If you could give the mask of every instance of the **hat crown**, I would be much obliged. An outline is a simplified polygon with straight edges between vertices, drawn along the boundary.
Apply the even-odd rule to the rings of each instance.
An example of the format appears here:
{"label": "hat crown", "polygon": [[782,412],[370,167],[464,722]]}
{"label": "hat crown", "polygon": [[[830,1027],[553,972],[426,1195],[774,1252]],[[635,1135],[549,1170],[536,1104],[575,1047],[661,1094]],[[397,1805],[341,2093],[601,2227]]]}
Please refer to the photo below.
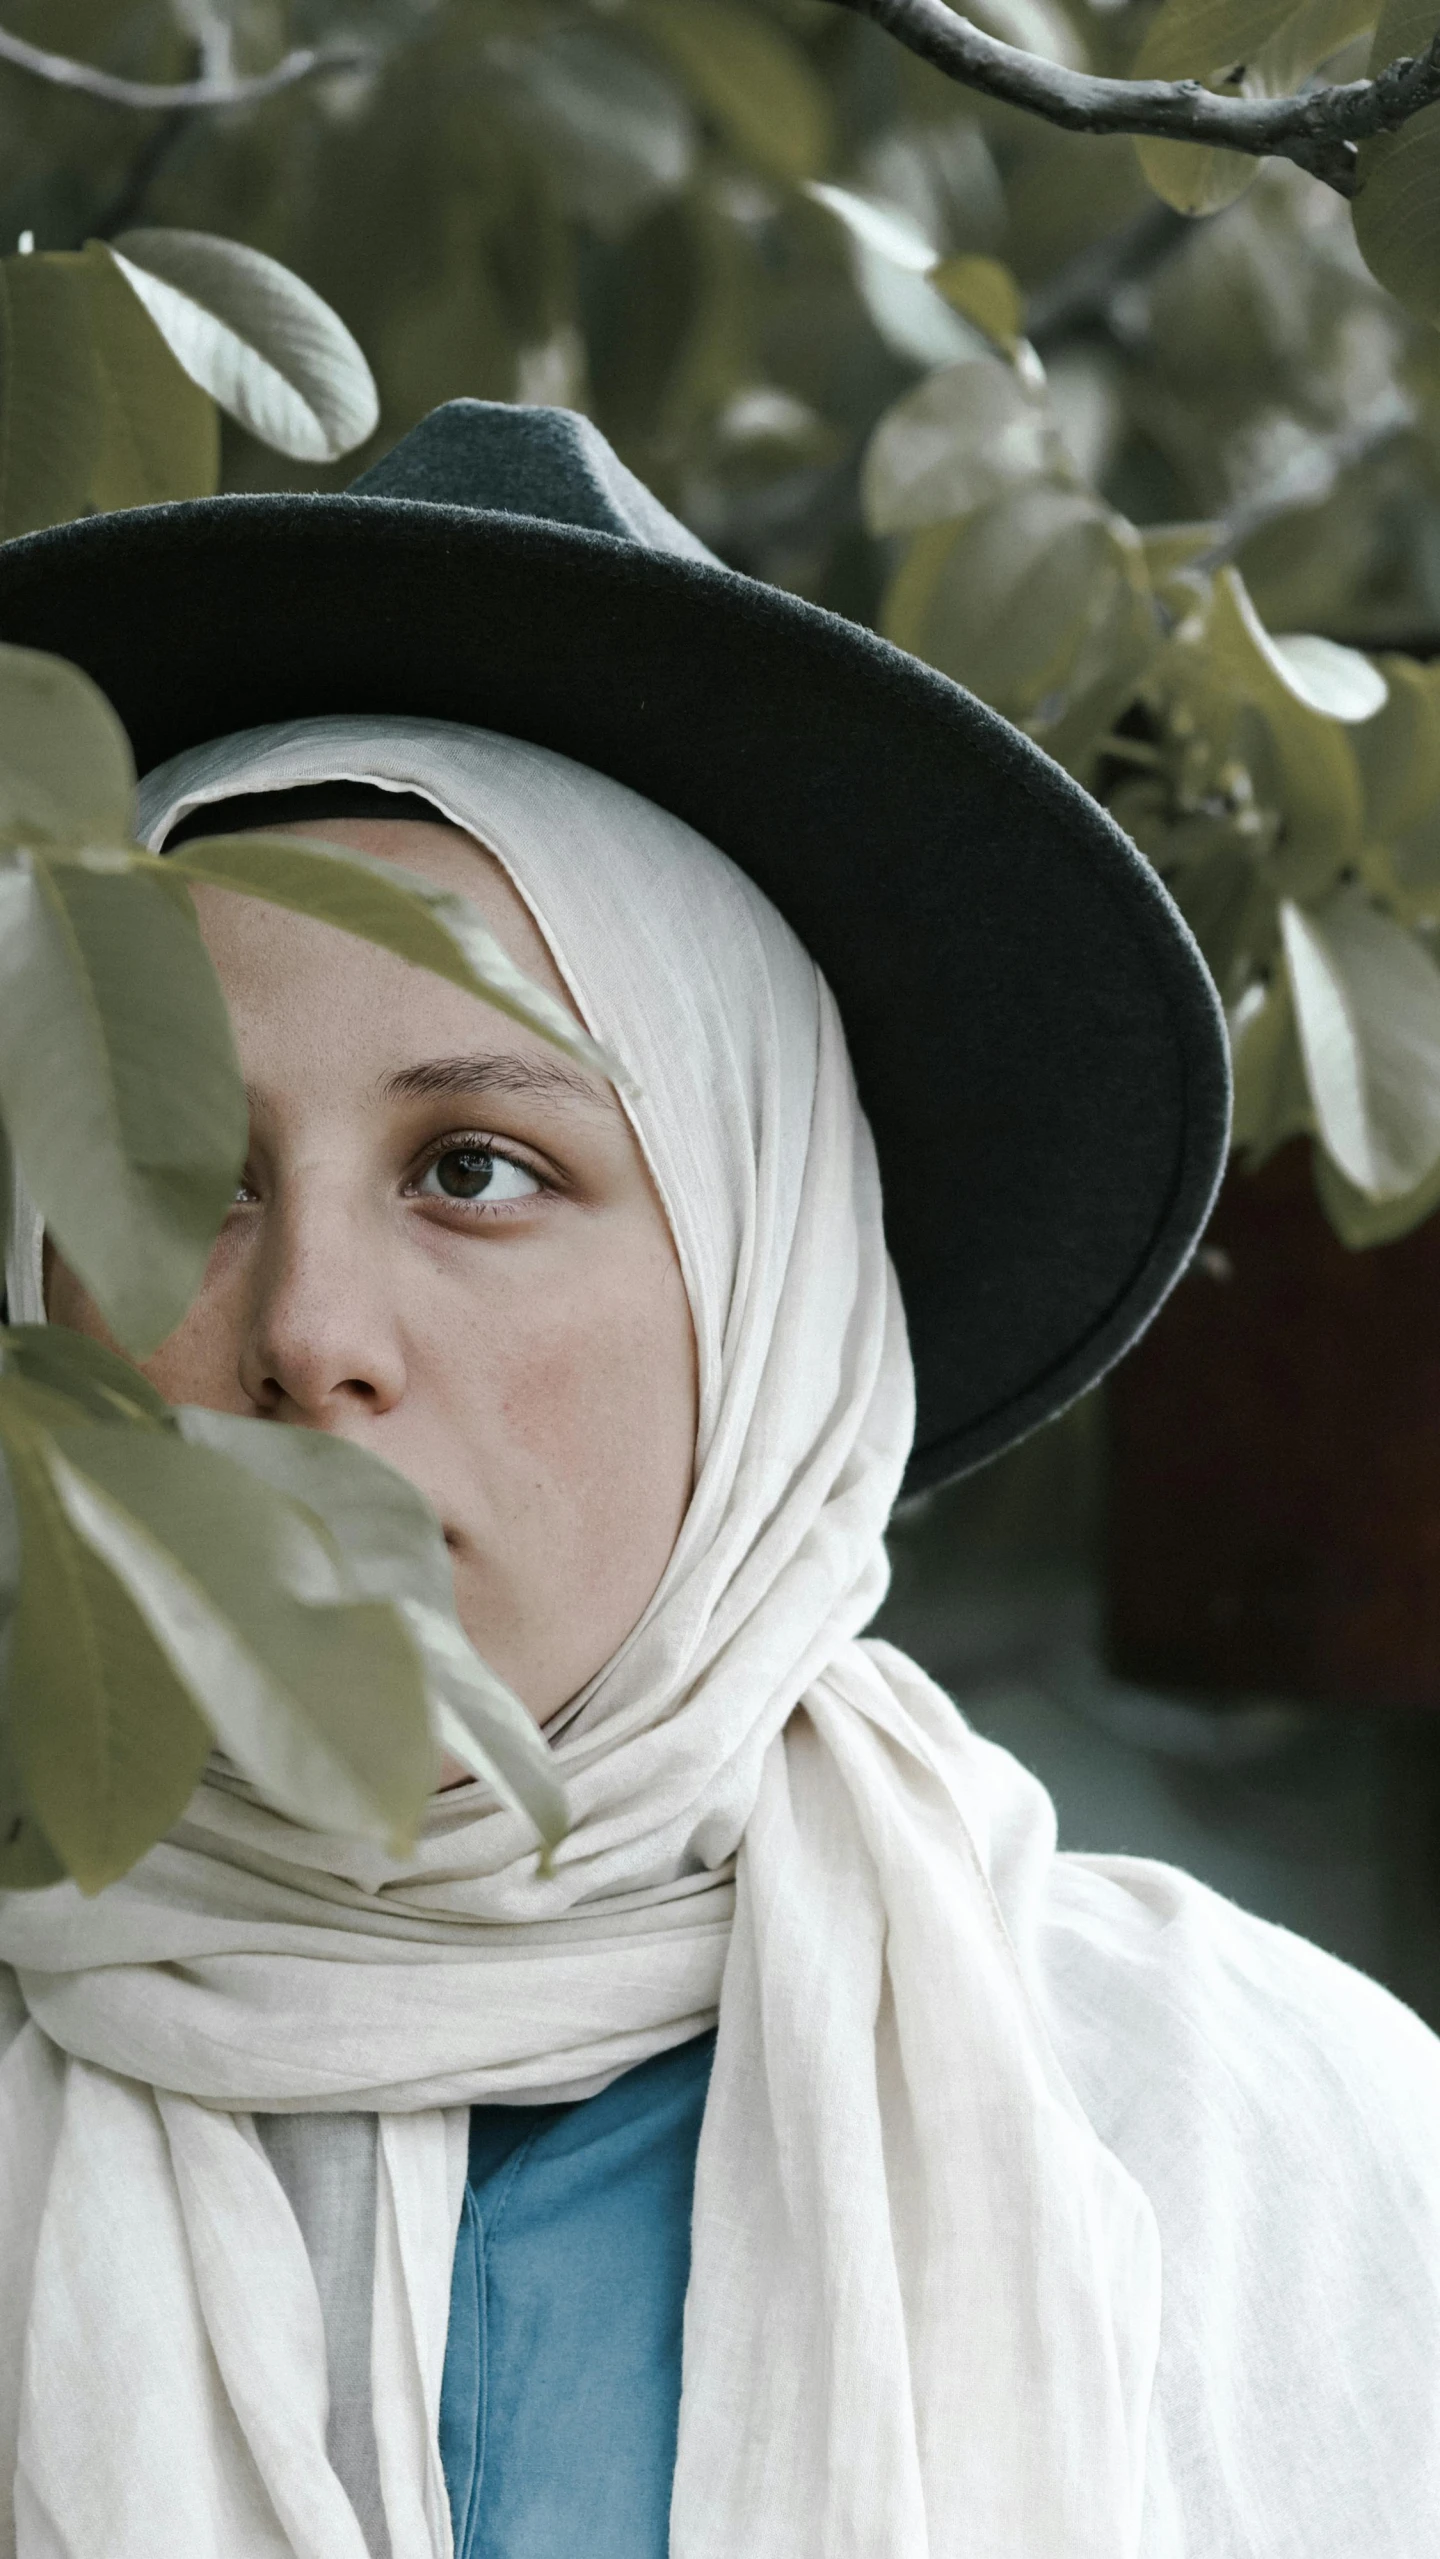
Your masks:
{"label": "hat crown", "polygon": [[389,452],[351,484],[351,494],[529,516],[611,536],[653,551],[706,562],[715,557],[626,467],[591,420],[566,408],[455,399],[432,411]]}

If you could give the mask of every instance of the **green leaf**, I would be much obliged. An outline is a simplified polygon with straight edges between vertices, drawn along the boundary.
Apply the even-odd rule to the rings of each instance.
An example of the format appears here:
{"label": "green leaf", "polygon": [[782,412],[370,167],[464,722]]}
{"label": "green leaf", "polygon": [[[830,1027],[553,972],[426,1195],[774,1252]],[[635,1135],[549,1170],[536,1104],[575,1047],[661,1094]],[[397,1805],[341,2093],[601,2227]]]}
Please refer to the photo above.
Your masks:
{"label": "green leaf", "polygon": [[968,13],[977,25],[1010,45],[1075,69],[1085,69],[1087,61],[1086,49],[1072,20],[1057,0],[975,0]]}
{"label": "green leaf", "polygon": [[0,644],[0,844],[125,842],[131,834],[135,776],[127,735],[104,695],[79,668],[46,653]]}
{"label": "green leaf", "polygon": [[339,1548],[347,1586],[357,1596],[391,1601],[399,1607],[419,1650],[445,1743],[530,1820],[548,1845],[556,1844],[567,1828],[566,1802],[548,1746],[523,1705],[476,1654],[455,1617],[451,1566],[439,1521],[418,1490],[375,1456],[331,1435],[185,1407],[178,1414],[180,1430],[191,1443],[221,1451],[277,1490],[303,1504],[327,1528]]}
{"label": "green leaf", "polygon": [[1250,64],[1258,50],[1305,12],[1307,0],[1166,0],[1152,22],[1131,70],[1135,78],[1170,80],[1185,77],[1214,78]]}
{"label": "green leaf", "polygon": [[680,192],[692,175],[696,153],[694,122],[687,101],[659,66],[597,28],[556,26],[540,42],[506,36],[493,38],[486,49],[489,62],[509,76],[522,98],[528,119],[544,139],[564,205],[605,239],[619,242],[648,212]]}
{"label": "green leaf", "polygon": [[466,899],[438,888],[392,862],[320,841],[258,834],[196,839],[154,865],[165,876],[235,891],[305,914],[388,949],[415,965],[425,967],[537,1032],[593,1072],[632,1090],[620,1066],[581,1029],[561,1004],[522,975]]}
{"label": "green leaf", "polygon": [[1315,707],[1309,681],[1264,630],[1239,573],[1229,568],[1215,578],[1205,608],[1182,627],[1163,655],[1156,678],[1214,744],[1217,763],[1235,761],[1251,770],[1259,802],[1280,812],[1283,821],[1275,875],[1282,892],[1307,897],[1319,893],[1359,851],[1363,833],[1363,807],[1358,764],[1349,726]]}
{"label": "green leaf", "polygon": [[450,1565],[438,1521],[420,1493],[377,1458],[328,1436],[189,1407],[174,1411],[125,1362],[64,1328],[24,1327],[0,1334],[0,1444],[22,1495],[23,1577],[8,1496],[0,1478],[0,1612],[19,1587],[23,1622],[0,1706],[0,1888],[49,1882],[67,1869],[90,1891],[127,1869],[179,1816],[214,1736],[265,1795],[298,1820],[351,1835],[403,1842],[430,1796],[437,1737],[534,1821],[548,1852],[568,1826],[565,1802],[546,1744],[521,1705],[475,1655],[454,1615]]}
{"label": "green leaf", "polygon": [[1140,545],[1130,528],[1090,495],[1040,480],[1009,492],[958,525],[937,526],[917,534],[885,600],[884,634],[971,688],[1013,719],[1059,718],[1075,691],[1098,682],[1115,647],[1129,644],[1137,610],[1148,610]]}
{"label": "green leaf", "polygon": [[281,1811],[308,1825],[403,1846],[412,1838],[435,1779],[434,1747],[417,1649],[398,1613],[384,1602],[352,1599],[337,1548],[314,1514],[262,1484],[225,1454],[160,1433],[84,1427],[57,1431],[44,1455],[49,1484],[70,1528],[112,1577],[233,1762]]}
{"label": "green leaf", "polygon": [[1056,475],[1064,462],[1060,441],[1043,399],[1029,389],[1011,365],[984,355],[931,374],[885,413],[872,436],[862,471],[862,502],[870,531],[884,535],[961,517],[1010,488],[1037,478]]}
{"label": "green leaf", "polygon": [[[172,1409],[137,1368],[90,1337],[55,1323],[0,1328],[0,1373],[22,1379],[35,1391],[53,1399],[56,1420],[137,1423],[163,1428],[174,1428]],[[0,1565],[0,1587],[5,1577]]]}
{"label": "green leaf", "polygon": [[[1302,14],[1306,0],[1165,0],[1135,60],[1132,76],[1142,79],[1198,78],[1215,87],[1224,75],[1244,70],[1247,76],[1227,83],[1231,95],[1263,95],[1255,61],[1262,48]],[[1258,174],[1259,161],[1251,155],[1203,146],[1143,138],[1136,140],[1137,155],[1151,187],[1175,208],[1191,216],[1214,212],[1242,195]]]}
{"label": "green leaf", "polygon": [[1440,921],[1440,808],[1431,806],[1422,820],[1384,842],[1370,841],[1363,850],[1359,867],[1360,877],[1386,910],[1408,925],[1433,925]]}
{"label": "green leaf", "polygon": [[1385,0],[1378,12],[1372,7],[1365,16],[1374,18],[1375,26],[1369,61],[1369,74],[1374,77],[1396,59],[1416,57],[1424,51],[1440,26],[1440,7],[1435,0]]}
{"label": "green leaf", "polygon": [[223,997],[188,899],[148,856],[96,851],[67,856],[20,852],[0,868],[0,1109],[31,1194],[54,1240],[124,1347],[142,1356],[178,1324],[197,1290],[243,1163],[249,1135],[244,1093]]}
{"label": "green leaf", "polygon": [[1440,322],[1440,108],[1437,104],[1416,116],[1398,132],[1362,145],[1358,158],[1358,189],[1353,208],[1356,241],[1371,272],[1409,311],[1431,323]]}
{"label": "green leaf", "polygon": [[1014,354],[1023,335],[1024,297],[1012,271],[997,259],[980,255],[961,255],[942,260],[932,271],[931,282],[948,303],[1008,354]]}
{"label": "green leaf", "polygon": [[842,186],[813,180],[805,185],[802,192],[836,218],[855,242],[903,270],[926,276],[938,265],[938,252],[916,219],[896,207]]}
{"label": "green leaf", "polygon": [[1366,831],[1372,840],[1390,842],[1409,833],[1440,801],[1440,667],[1397,655],[1379,661],[1389,687],[1387,702],[1374,718],[1355,731],[1354,742],[1364,786]]}
{"label": "green leaf", "polygon": [[86,280],[78,260],[43,253],[6,258],[0,266],[0,536],[7,539],[81,515],[89,498],[103,431],[100,388],[91,334],[91,306]]}
{"label": "green leaf", "polygon": [[1393,1200],[1414,1190],[1440,1161],[1440,971],[1411,933],[1375,908],[1359,888],[1346,888],[1317,913],[1306,914],[1288,900],[1280,908],[1284,952],[1306,1078],[1314,1109],[1317,1134],[1348,1182],[1374,1201]]}
{"label": "green leaf", "polygon": [[11,1746],[3,1693],[3,1680],[0,1680],[0,1892],[41,1889],[64,1879],[67,1870],[50,1845],[29,1804]]}
{"label": "green leaf", "polygon": [[281,264],[254,248],[197,231],[146,229],[125,232],[108,251],[187,375],[263,443],[298,460],[331,461],[365,441],[378,422],[378,398],[368,364],[354,337],[319,295]]}
{"label": "green leaf", "polygon": [[1234,1088],[1232,1145],[1257,1170],[1289,1137],[1314,1131],[1314,1113],[1301,1056],[1289,979],[1282,969],[1265,989],[1254,985],[1229,1016]]}
{"label": "green leaf", "polygon": [[214,403],[183,371],[154,321],[137,302],[109,248],[92,241],[83,252],[41,253],[6,260],[0,270],[0,347],[4,386],[0,409],[0,526],[7,537],[78,516],[89,507],[112,508],[206,494],[216,486],[220,456]]}
{"label": "green leaf", "polygon": [[218,486],[220,454],[218,416],[214,400],[192,380],[127,282],[109,249],[92,240],[81,257],[88,287],[91,336],[104,423],[88,496],[98,509],[109,510],[209,495]]}
{"label": "green leaf", "polygon": [[1372,661],[1356,651],[1314,633],[1263,637],[1281,680],[1300,702],[1328,717],[1349,724],[1369,723],[1383,707],[1389,693],[1385,677]]}
{"label": "green leaf", "polygon": [[[1432,106],[1400,129],[1360,145],[1353,208],[1355,239],[1370,270],[1407,310],[1432,323],[1440,321],[1440,106]],[[1388,0],[1379,15],[1369,63],[1372,76],[1394,59],[1421,54],[1440,27],[1440,9],[1434,0]]]}
{"label": "green leaf", "polygon": [[907,363],[935,367],[988,354],[990,350],[982,331],[956,311],[928,279],[940,263],[930,238],[913,216],[892,204],[827,182],[807,183],[801,191],[838,221],[846,237],[852,276],[870,318],[885,346]]}
{"label": "green leaf", "polygon": [[1321,1146],[1313,1149],[1314,1179],[1322,1208],[1339,1239],[1352,1250],[1368,1249],[1397,1240],[1418,1228],[1440,1207],[1440,1163],[1412,1190],[1378,1202],[1350,1184]]}
{"label": "green leaf", "polygon": [[834,142],[828,93],[798,47],[757,13],[726,0],[632,0],[629,18],[661,50],[686,83],[690,93],[735,152],[771,176],[791,181],[809,177],[826,164]]}
{"label": "green leaf", "polygon": [[[47,1427],[52,1402],[7,1373],[0,1381],[0,1441],[19,1513],[22,1567],[5,1671],[3,1718],[25,1808],[64,1867],[86,1891],[95,1891],[128,1869],[180,1815],[208,1756],[210,1737],[173,1668],[121,1586],[76,1534],[52,1475],[56,1445]],[[36,1841],[24,1833],[16,1843],[34,1865]]]}
{"label": "green leaf", "polygon": [[1312,73],[1375,22],[1377,0],[1304,0],[1272,37],[1251,54],[1251,66],[1263,96],[1283,96],[1298,93]]}
{"label": "green leaf", "polygon": [[1145,527],[1141,536],[1150,575],[1157,585],[1178,575],[1214,549],[1220,537],[1220,527],[1211,520],[1191,523],[1165,524]]}

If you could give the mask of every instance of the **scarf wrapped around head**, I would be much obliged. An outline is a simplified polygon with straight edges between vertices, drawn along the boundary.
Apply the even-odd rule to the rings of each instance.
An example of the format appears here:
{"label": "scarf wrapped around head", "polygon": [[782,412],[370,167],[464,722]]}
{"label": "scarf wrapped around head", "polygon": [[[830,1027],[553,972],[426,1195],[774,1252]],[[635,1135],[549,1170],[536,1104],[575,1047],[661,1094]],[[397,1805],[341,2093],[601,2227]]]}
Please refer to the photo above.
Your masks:
{"label": "scarf wrapped around head", "polygon": [[[1143,2194],[1089,2127],[1039,2024],[1031,1966],[1055,1838],[1048,1799],[892,1648],[860,1639],[886,1584],[882,1535],[910,1444],[913,1384],[872,1153],[832,998],[792,933],[744,875],[679,821],[597,774],[515,740],[419,720],[326,719],[247,733],[186,754],[148,779],[142,804],[151,842],[203,801],[339,778],[420,792],[497,854],[541,928],[588,1027],[622,1057],[640,1089],[631,1114],[675,1235],[699,1344],[700,1415],[695,1492],[671,1562],[640,1624],[552,1734],[575,1823],[546,1880],[524,1825],[475,1782],[439,1798],[408,1861],[302,1830],[220,1775],[205,1782],[172,1836],[94,1903],[66,1885],[0,1905],[0,1960],[14,1966],[28,2019],[0,2074],[0,2158],[34,2207],[0,2244],[0,2465],[15,2451],[20,2559],[192,2559],[196,2551],[364,2559],[359,2525],[325,2453],[324,2346],[313,2276],[252,2114],[372,2109],[380,2115],[373,2380],[380,2476],[393,2559],[442,2559],[451,2547],[435,2425],[468,2103],[577,2097],[719,2019],[698,2161],[671,2547],[684,2559],[1134,2559],[1159,2319],[1158,2239]],[[38,1230],[22,1218],[10,1251],[17,1314],[38,1316]]]}

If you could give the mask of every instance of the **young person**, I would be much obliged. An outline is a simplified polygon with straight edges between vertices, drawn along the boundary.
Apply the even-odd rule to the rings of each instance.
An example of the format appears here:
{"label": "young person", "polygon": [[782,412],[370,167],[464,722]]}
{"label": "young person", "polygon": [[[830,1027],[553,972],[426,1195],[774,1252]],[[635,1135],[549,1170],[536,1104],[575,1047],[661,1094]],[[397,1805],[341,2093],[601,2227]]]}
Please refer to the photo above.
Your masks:
{"label": "young person", "polygon": [[[1044,1792],[867,1626],[884,1588],[883,1528],[897,1492],[984,1456],[1097,1376],[1155,1307],[1201,1225],[1224,1148],[1223,1040],[1199,961],[1155,882],[1098,811],[1013,733],[923,668],[706,560],[579,420],[458,403],[345,500],[231,500],[65,529],[0,554],[4,636],[66,649],[107,683],[138,745],[149,841],[277,822],[379,855],[472,897],[509,952],[623,1062],[634,1092],[589,1079],[494,1011],[371,947],[226,893],[198,897],[252,1092],[252,1157],[196,1306],[147,1371],[171,1397],[347,1434],[419,1483],[446,1527],[464,1624],[547,1731],[575,1821],[547,1878],[523,1823],[453,1768],[407,1861],[286,1822],[218,1759],[171,1837],[94,1903],[64,1885],[0,1907],[0,2457],[8,2487],[0,2543],[23,2559],[439,2559],[1154,2559],[1419,2559],[1440,2491],[1440,2045],[1375,1985],[1147,1860],[1060,1856]],[[20,1199],[6,1269],[12,1315],[100,1328]]]}

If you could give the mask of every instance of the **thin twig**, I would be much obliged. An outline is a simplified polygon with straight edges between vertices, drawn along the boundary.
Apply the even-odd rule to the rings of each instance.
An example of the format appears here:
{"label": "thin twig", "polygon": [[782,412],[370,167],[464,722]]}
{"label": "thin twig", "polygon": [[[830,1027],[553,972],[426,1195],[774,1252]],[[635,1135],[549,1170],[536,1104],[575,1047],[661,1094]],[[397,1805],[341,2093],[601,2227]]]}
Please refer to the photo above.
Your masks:
{"label": "thin twig", "polygon": [[[88,223],[83,236],[110,239],[137,223],[152,187],[168,160],[193,124],[193,110],[175,110],[157,120],[110,201]],[[73,245],[84,245],[78,237]]]}
{"label": "thin twig", "polygon": [[908,49],[956,82],[1071,131],[1092,134],[1128,134],[1225,148],[1249,155],[1286,157],[1349,197],[1355,192],[1355,156],[1359,143],[1397,129],[1440,99],[1440,33],[1419,56],[1398,58],[1372,79],[1322,86],[1274,100],[1219,94],[1193,79],[1168,82],[1097,77],[1044,59],[983,33],[939,0],[834,0],[876,24]]}
{"label": "thin twig", "polygon": [[1342,476],[1380,453],[1399,438],[1413,422],[1409,409],[1394,409],[1319,447],[1310,479],[1297,485],[1294,476],[1284,474],[1236,506],[1217,523],[1215,542],[1188,565],[1196,571],[1212,573],[1229,564],[1249,541],[1273,524],[1320,506],[1328,500]]}
{"label": "thin twig", "polygon": [[225,109],[254,104],[317,76],[369,67],[373,54],[358,46],[295,49],[265,73],[229,79],[202,78],[178,83],[148,83],[119,77],[90,64],[47,51],[6,30],[0,29],[0,61],[45,81],[133,111],[160,112]]}

